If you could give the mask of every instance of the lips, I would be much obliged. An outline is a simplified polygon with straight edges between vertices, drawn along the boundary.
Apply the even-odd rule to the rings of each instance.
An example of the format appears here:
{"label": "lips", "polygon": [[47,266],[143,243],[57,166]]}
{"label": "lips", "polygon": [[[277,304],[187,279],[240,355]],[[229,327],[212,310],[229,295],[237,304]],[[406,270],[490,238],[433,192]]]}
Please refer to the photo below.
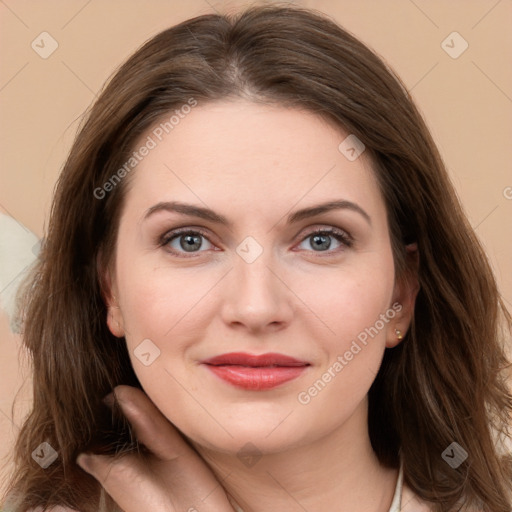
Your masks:
{"label": "lips", "polygon": [[254,355],[243,353],[228,353],[210,358],[202,362],[210,371],[223,380],[237,387],[248,390],[267,390],[276,387],[300,376],[310,364],[306,361],[299,360],[292,357],[277,353],[269,353],[258,355]]}

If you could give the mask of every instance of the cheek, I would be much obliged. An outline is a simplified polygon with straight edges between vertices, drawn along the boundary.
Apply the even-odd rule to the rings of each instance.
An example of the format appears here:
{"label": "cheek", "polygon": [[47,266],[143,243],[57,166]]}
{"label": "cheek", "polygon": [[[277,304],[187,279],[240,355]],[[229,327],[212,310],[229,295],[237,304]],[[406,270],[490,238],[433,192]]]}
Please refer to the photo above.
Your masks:
{"label": "cheek", "polygon": [[[206,422],[203,411],[190,396],[198,392],[193,376],[194,368],[187,363],[187,351],[193,343],[199,341],[198,326],[206,323],[199,318],[204,315],[205,293],[216,283],[214,276],[207,277],[206,271],[198,278],[197,270],[185,269],[178,270],[165,267],[145,267],[146,262],[142,259],[138,262],[134,259],[130,261],[120,261],[117,272],[125,329],[126,342],[133,368],[144,390],[155,404],[178,428],[188,430],[200,416]],[[214,430],[215,425],[209,425],[210,429]]]}
{"label": "cheek", "polygon": [[378,322],[377,329],[384,335],[387,327],[387,322],[379,322],[380,315],[385,314],[390,307],[393,294],[394,269],[391,255],[378,260],[370,261],[366,264],[361,261],[336,271],[331,268],[318,271],[313,275],[304,275],[294,280],[294,291],[317,319],[319,328],[317,337],[329,340],[328,345],[340,350],[361,334],[360,339],[364,341],[364,334]]}
{"label": "cheek", "polygon": [[143,261],[139,266],[135,261],[125,266],[120,265],[117,273],[122,304],[123,317],[127,334],[127,340],[131,345],[139,339],[150,338],[164,342],[168,339],[173,339],[173,347],[179,347],[179,339],[175,334],[186,327],[196,326],[208,300],[207,294],[215,285],[218,280],[217,272],[199,272],[191,268],[178,270],[165,267],[145,268]]}
{"label": "cheek", "polygon": [[[391,303],[393,294],[394,270],[392,255],[388,255],[365,265],[359,265],[345,268],[343,272],[331,272],[328,279],[310,279],[302,283],[297,293],[319,318],[308,334],[315,340],[316,349],[322,354],[322,360],[311,381],[311,389],[302,389],[305,393],[303,402],[299,399],[299,403],[308,403],[313,398],[322,394],[322,398],[316,400],[317,405],[343,397],[350,402],[356,403],[365,396],[376,375],[382,360],[388,330],[396,312]],[[331,391],[322,392],[325,387]]]}
{"label": "cheek", "polygon": [[328,298],[324,296],[322,314],[329,326],[335,333],[316,338],[317,348],[323,352],[322,362],[302,385],[294,397],[296,408],[301,417],[304,430],[323,435],[347,421],[361,406],[379,370],[384,352],[388,323],[394,316],[395,310],[391,308],[392,284],[385,274],[380,274],[381,280],[374,278],[361,278],[356,281],[347,279],[339,283],[339,293]]}

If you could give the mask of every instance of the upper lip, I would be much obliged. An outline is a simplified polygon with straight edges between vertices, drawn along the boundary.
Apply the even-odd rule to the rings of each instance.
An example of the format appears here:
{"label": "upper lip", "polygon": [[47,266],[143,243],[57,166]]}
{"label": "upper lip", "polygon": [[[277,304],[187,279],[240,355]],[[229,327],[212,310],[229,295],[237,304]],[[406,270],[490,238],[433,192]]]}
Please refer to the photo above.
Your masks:
{"label": "upper lip", "polygon": [[259,355],[254,355],[238,352],[233,352],[219,355],[202,361],[202,363],[212,365],[236,365],[254,367],[288,366],[288,367],[297,366],[306,366],[310,364],[306,361],[300,360],[283,354],[275,353],[267,353]]}

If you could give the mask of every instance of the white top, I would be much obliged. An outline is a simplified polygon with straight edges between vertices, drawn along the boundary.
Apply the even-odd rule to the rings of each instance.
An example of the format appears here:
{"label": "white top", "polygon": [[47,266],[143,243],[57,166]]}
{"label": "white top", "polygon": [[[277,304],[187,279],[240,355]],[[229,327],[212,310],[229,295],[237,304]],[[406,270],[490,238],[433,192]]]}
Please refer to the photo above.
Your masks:
{"label": "white top", "polygon": [[395,490],[394,496],[390,507],[389,512],[400,512],[402,509],[402,502],[403,480],[403,467],[401,463],[399,473]]}
{"label": "white top", "polygon": [[[391,506],[388,512],[403,512],[402,505],[403,478],[403,468],[401,464],[400,466],[399,473],[395,490]],[[236,503],[232,497],[228,495],[228,498],[231,504],[234,508],[236,512],[244,512],[242,508]]]}

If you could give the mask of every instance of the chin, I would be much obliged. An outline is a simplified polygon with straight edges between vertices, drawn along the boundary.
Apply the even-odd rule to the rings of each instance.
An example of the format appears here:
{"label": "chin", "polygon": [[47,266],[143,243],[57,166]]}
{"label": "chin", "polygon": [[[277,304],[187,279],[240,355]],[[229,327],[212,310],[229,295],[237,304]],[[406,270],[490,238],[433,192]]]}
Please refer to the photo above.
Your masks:
{"label": "chin", "polygon": [[231,424],[228,428],[229,433],[209,430],[205,431],[196,431],[185,434],[188,440],[195,446],[204,448],[211,451],[234,455],[240,458],[263,455],[282,452],[309,442],[306,432],[300,430],[298,425],[290,425],[278,432],[282,425],[276,429],[276,423],[267,423],[249,424],[245,422],[239,426]]}

